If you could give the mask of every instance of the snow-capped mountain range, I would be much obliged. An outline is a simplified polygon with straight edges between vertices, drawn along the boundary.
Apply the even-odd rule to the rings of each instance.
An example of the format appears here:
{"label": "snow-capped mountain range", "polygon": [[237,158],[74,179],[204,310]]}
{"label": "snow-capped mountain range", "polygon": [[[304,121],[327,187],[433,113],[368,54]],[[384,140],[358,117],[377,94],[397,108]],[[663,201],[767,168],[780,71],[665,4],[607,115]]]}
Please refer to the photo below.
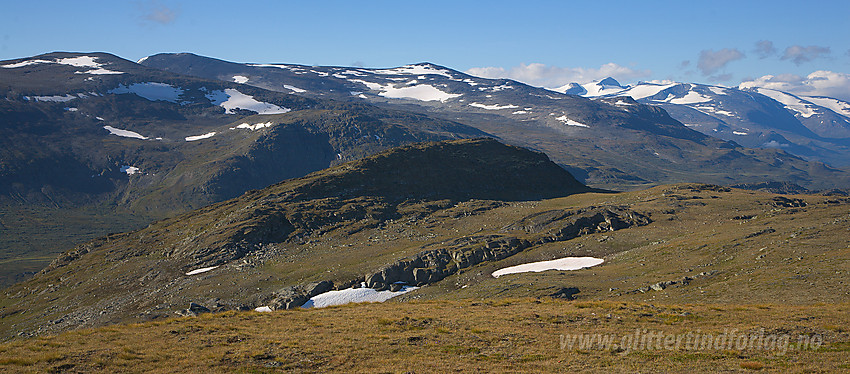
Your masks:
{"label": "snow-capped mountain range", "polygon": [[643,82],[633,85],[622,85],[612,78],[605,79],[585,84],[572,83],[552,90],[558,92],[592,98],[611,98],[628,96],[640,103],[660,106],[685,125],[702,133],[727,140],[731,140],[748,147],[781,148],[802,156],[826,161],[836,165],[846,165],[850,163],[847,151],[850,144],[850,103],[838,99],[825,97],[799,96],[785,92],[760,87],[743,85],[737,88],[687,83],[655,83]]}
{"label": "snow-capped mountain range", "polygon": [[[434,64],[425,63],[380,69],[353,67],[309,66],[289,64],[240,64],[183,53],[153,55],[139,62],[144,65],[179,73],[240,83],[302,96],[349,101],[362,101],[377,105],[398,105],[451,119],[477,117],[474,121],[489,121],[484,117],[513,122],[528,131],[535,127],[546,127],[571,138],[594,138],[611,136],[612,127],[627,121],[603,119],[613,112],[600,106],[595,107],[574,98],[579,95],[601,104],[611,104],[622,112],[636,111],[636,103],[663,108],[675,119],[691,129],[712,137],[754,148],[776,148],[809,159],[842,166],[850,165],[850,104],[834,98],[796,96],[782,92],[754,87],[734,88],[686,83],[641,83],[627,87],[610,78],[582,85],[570,84],[553,90],[530,86],[513,80],[480,78]],[[642,129],[659,134],[671,131],[684,136],[679,126],[647,126]],[[487,128],[491,134],[502,136],[498,129]],[[616,98],[631,96],[636,102]]]}
{"label": "snow-capped mountain range", "polygon": [[[0,62],[0,209],[13,217],[0,223],[0,248],[6,252],[27,251],[41,253],[67,249],[55,244],[57,234],[69,242],[143,225],[153,219],[236,196],[245,192],[404,144],[447,139],[489,137],[542,152],[588,185],[609,189],[635,189],[664,183],[695,182],[730,184],[786,181],[814,190],[850,186],[850,172],[817,162],[822,159],[848,157],[838,138],[827,138],[829,128],[809,129],[781,103],[761,93],[684,84],[667,87],[631,87],[657,91],[635,99],[614,95],[581,96],[556,92],[506,79],[483,79],[427,62],[386,69],[235,63],[189,54],[163,54],[132,62],[107,53],[54,53]],[[77,209],[97,209],[98,228],[79,230]],[[22,270],[9,262],[0,268],[0,285]],[[628,89],[611,80],[605,80],[594,93]],[[825,99],[802,114],[813,120],[824,112]],[[760,146],[775,140],[778,146],[760,149],[741,146],[752,136]],[[750,112],[734,106],[738,96],[749,99]],[[732,118],[727,112],[749,122],[722,121],[705,113]],[[680,112],[699,119],[691,121]]]}

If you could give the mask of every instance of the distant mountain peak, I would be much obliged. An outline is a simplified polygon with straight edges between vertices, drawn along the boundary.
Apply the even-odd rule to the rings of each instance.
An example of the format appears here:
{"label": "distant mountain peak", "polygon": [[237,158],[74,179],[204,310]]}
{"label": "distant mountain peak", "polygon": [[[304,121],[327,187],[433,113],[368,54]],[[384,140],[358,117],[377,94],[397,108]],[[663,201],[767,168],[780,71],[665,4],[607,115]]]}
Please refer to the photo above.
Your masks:
{"label": "distant mountain peak", "polygon": [[598,84],[608,86],[614,86],[624,88],[626,88],[613,78],[612,77],[608,77],[598,82]]}

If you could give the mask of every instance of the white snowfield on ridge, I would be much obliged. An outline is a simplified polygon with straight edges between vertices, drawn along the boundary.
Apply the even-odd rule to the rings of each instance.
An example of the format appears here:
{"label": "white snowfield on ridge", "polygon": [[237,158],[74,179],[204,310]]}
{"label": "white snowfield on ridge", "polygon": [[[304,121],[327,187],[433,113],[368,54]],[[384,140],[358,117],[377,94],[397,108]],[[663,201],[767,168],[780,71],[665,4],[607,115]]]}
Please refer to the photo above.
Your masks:
{"label": "white snowfield on ridge", "polygon": [[146,82],[142,83],[133,83],[128,86],[121,84],[116,88],[107,92],[111,94],[133,94],[151,101],[166,101],[174,103],[177,103],[179,98],[185,91],[181,88],[177,88],[165,83],[151,82]]}
{"label": "white snowfield on ridge", "polygon": [[227,114],[235,114],[235,109],[241,109],[253,111],[259,114],[280,114],[290,112],[290,109],[281,107],[273,104],[257,101],[252,96],[244,94],[235,89],[229,89],[211,91],[205,95],[213,104],[225,108]]}
{"label": "white snowfield on ridge", "polygon": [[18,68],[40,64],[58,64],[84,68],[89,68],[88,70],[75,72],[78,74],[91,74],[95,75],[116,74],[124,74],[124,72],[110,70],[102,68],[103,64],[96,62],[97,57],[87,56],[76,56],[78,57],[63,58],[51,60],[45,60],[35,59],[27,60],[17,63],[2,65],[2,68]]}
{"label": "white snowfield on ridge", "polygon": [[451,94],[443,91],[431,85],[425,84],[417,84],[415,80],[408,83],[414,85],[407,85],[391,83],[384,84],[366,81],[362,79],[348,79],[350,82],[364,84],[369,90],[380,91],[377,95],[389,98],[402,99],[410,99],[422,101],[437,101],[444,102],[450,99],[462,96],[459,94]]}
{"label": "white snowfield on ridge", "polygon": [[[454,77],[451,70],[439,68],[433,65],[425,63],[384,69],[350,68],[325,68],[330,71],[320,71],[306,66],[282,64],[247,64],[252,67],[287,69],[296,74],[315,74],[321,77],[332,77],[364,86],[371,91],[376,91],[376,95],[392,99],[399,99],[414,100],[426,102],[446,102],[451,99],[460,97],[463,95],[448,92],[434,84],[423,82],[428,80],[428,76],[440,76],[455,81],[466,83],[472,86],[480,84],[468,78],[462,79]],[[283,86],[297,93],[302,93],[307,91],[290,85]],[[352,95],[362,98],[366,98],[361,91],[353,91]],[[244,78],[235,76],[233,80]]]}
{"label": "white snowfield on ridge", "polygon": [[[850,103],[835,98],[812,96],[801,96],[773,89],[764,88],[749,84],[743,84],[737,88],[729,87],[672,82],[659,83],[647,82],[640,82],[633,86],[623,86],[611,78],[584,84],[570,84],[550,89],[555,92],[564,93],[571,90],[581,96],[592,98],[629,96],[636,100],[645,100],[648,104],[665,103],[690,106],[707,114],[718,114],[730,117],[738,117],[735,113],[711,107],[718,100],[734,91],[762,95],[779,103],[793,114],[800,117],[807,118],[830,111],[850,121]],[[648,99],[664,91],[678,86],[687,89],[686,93],[676,95],[671,93],[662,99]],[[697,104],[703,104],[700,108]]]}

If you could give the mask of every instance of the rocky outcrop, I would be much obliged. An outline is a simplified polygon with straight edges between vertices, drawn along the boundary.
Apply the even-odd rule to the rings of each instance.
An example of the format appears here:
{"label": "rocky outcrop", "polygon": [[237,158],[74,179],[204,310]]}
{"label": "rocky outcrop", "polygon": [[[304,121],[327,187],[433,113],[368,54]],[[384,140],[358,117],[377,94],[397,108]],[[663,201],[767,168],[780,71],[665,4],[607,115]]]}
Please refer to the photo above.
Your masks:
{"label": "rocky outcrop", "polygon": [[808,204],[803,200],[799,198],[789,198],[782,196],[778,196],[773,198],[771,204],[777,207],[786,207],[790,208],[797,207],[804,207]]}
{"label": "rocky outcrop", "polygon": [[564,287],[553,293],[549,295],[549,297],[556,298],[560,298],[570,300],[574,300],[576,294],[580,293],[579,289],[575,287]]}
{"label": "rocky outcrop", "polygon": [[651,222],[648,216],[622,207],[594,207],[575,211],[563,210],[554,210],[527,217],[502,229],[502,233],[514,233],[518,231],[527,234],[532,234],[530,239],[522,239],[513,235],[485,235],[459,238],[452,241],[438,244],[440,248],[423,251],[414,256],[397,261],[365,276],[363,281],[367,287],[383,290],[388,288],[391,283],[400,282],[420,286],[438,281],[461,270],[489,261],[497,261],[511,256],[531,247],[545,243],[568,240],[587,234],[620,230],[628,227],[645,225]]}
{"label": "rocky outcrop", "polygon": [[273,310],[293,309],[301,306],[312,297],[331,290],[333,287],[333,283],[329,281],[320,281],[301,286],[292,286],[283,288],[277,291],[273,300],[269,302],[268,307]]}
{"label": "rocky outcrop", "polygon": [[698,278],[707,277],[711,276],[717,273],[717,271],[711,271],[707,272],[702,272],[693,276],[685,276],[679,279],[675,280],[671,280],[658,282],[647,286],[642,287],[636,290],[627,293],[637,293],[635,292],[645,293],[651,291],[662,291],[670,287],[676,287],[687,286],[693,281]]}
{"label": "rocky outcrop", "polygon": [[203,313],[208,313],[212,311],[210,309],[202,305],[198,304],[194,302],[191,302],[188,309],[182,310],[177,311],[176,314],[183,316],[189,317],[193,317]]}
{"label": "rocky outcrop", "polygon": [[503,228],[501,232],[523,231],[534,234],[547,234],[540,238],[542,242],[570,240],[581,235],[599,232],[614,231],[636,225],[640,226],[648,224],[651,220],[647,215],[633,211],[625,207],[611,206],[591,207],[575,210],[552,210],[531,215]]}
{"label": "rocky outcrop", "polygon": [[[445,242],[433,243],[423,248],[429,248],[413,256],[396,261],[360,278],[339,284],[339,289],[362,285],[381,291],[399,289],[402,284],[421,286],[437,282],[461,270],[486,262],[502,260],[529,248],[546,243],[569,240],[582,235],[612,231],[649,224],[651,220],[647,215],[622,207],[605,206],[574,210],[553,210],[529,216],[503,228],[500,234],[470,236],[458,238]],[[298,308],[312,297],[333,288],[333,283],[324,281],[301,286],[287,287],[277,291],[268,306],[273,310]],[[568,289],[551,297],[571,298],[577,291]]]}

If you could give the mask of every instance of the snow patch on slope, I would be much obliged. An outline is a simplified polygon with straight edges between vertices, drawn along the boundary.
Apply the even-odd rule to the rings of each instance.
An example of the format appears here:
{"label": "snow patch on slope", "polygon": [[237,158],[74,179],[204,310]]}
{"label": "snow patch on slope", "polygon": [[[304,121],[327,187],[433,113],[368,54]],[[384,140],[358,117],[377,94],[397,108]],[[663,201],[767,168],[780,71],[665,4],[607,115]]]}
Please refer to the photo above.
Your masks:
{"label": "snow patch on slope", "polygon": [[253,131],[260,129],[265,128],[272,126],[272,122],[266,122],[264,123],[250,124],[246,123],[242,123],[231,129],[247,129]]}
{"label": "snow patch on slope", "polygon": [[94,61],[98,58],[89,56],[79,56],[77,57],[59,59],[55,60],[56,63],[78,67],[83,67],[98,68],[102,66],[102,65]]}
{"label": "snow patch on slope", "polygon": [[570,126],[574,126],[587,128],[591,127],[587,125],[573,120],[569,118],[565,115],[561,116],[556,118],[556,119],[563,122],[568,125]]}
{"label": "snow patch on slope", "polygon": [[17,63],[4,65],[1,67],[6,68],[18,68],[32,65],[48,63],[52,63],[85,68],[89,68],[89,71],[78,71],[77,74],[125,74],[123,72],[107,70],[102,68],[103,65],[97,62],[96,63],[97,57],[87,56],[77,56],[79,57],[64,58],[52,60],[28,60]]}
{"label": "snow patch on slope", "polygon": [[305,90],[294,86],[288,85],[284,85],[283,87],[297,93],[302,93],[307,91]]}
{"label": "snow patch on slope", "polygon": [[166,83],[148,82],[144,83],[134,83],[127,86],[121,84],[115,89],[108,91],[108,93],[115,94],[126,94],[131,93],[151,101],[166,101],[176,103],[184,91],[180,88],[176,88]]}
{"label": "snow patch on slope", "polygon": [[[581,85],[581,86],[586,92],[581,96],[588,97],[605,96],[619,94],[626,90],[628,88],[620,86],[617,82],[610,78],[607,78],[600,81],[596,81]],[[573,86],[568,85],[555,89],[555,91],[564,93]]]}
{"label": "snow patch on slope", "polygon": [[239,75],[234,75],[232,78],[235,83],[243,84],[248,82],[249,80],[249,78],[245,76]]}
{"label": "snow patch on slope", "polygon": [[380,291],[370,288],[351,288],[342,290],[330,291],[315,296],[307,301],[301,308],[318,308],[349,303],[372,302],[383,302],[392,298],[417,289],[419,287],[407,286],[403,286],[401,290],[394,292],[388,290]]}
{"label": "snow patch on slope", "polygon": [[712,86],[713,87],[709,87],[709,90],[718,95],[728,95],[725,88]]}
{"label": "snow patch on slope", "polygon": [[31,100],[30,99],[41,102],[66,102],[75,99],[79,97],[69,94],[64,95],[66,96],[53,95],[55,96],[42,96],[26,97],[27,100]]}
{"label": "snow patch on slope", "polygon": [[103,65],[97,62],[96,63],[97,57],[85,56],[77,56],[79,57],[65,58],[55,60],[55,63],[77,67],[90,68],[88,71],[78,71],[77,74],[124,74],[123,72],[107,70],[102,68]]}
{"label": "snow patch on slope", "polygon": [[850,118],[850,103],[843,101],[831,98],[825,97],[805,97],[806,100],[820,106],[827,108],[840,115]]}
{"label": "snow patch on slope", "polygon": [[184,274],[188,276],[204,273],[215,269],[220,266],[211,266],[213,267],[208,267],[196,269],[190,271],[186,273]]}
{"label": "snow patch on slope", "polygon": [[501,105],[495,104],[491,105],[474,102],[474,103],[467,104],[470,106],[488,110],[495,110],[510,109],[519,108],[518,106],[509,104],[507,105]]}
{"label": "snow patch on slope", "polygon": [[602,264],[604,260],[599,258],[587,257],[567,257],[554,260],[529,263],[500,269],[492,273],[493,277],[497,278],[503,275],[527,272],[540,272],[550,270],[577,270]]}
{"label": "snow patch on slope", "polygon": [[378,94],[388,98],[411,99],[423,101],[437,101],[444,102],[450,99],[461,96],[460,94],[450,94],[440,90],[430,85],[422,85],[410,86],[401,88],[387,87],[384,88],[384,92]]}
{"label": "snow patch on slope", "polygon": [[622,92],[618,95],[625,96],[629,96],[636,100],[642,99],[648,97],[653,96],[657,94],[662,91],[677,85],[676,83],[661,85],[647,83],[643,83]]}
{"label": "snow patch on slope", "polygon": [[783,104],[788,109],[797,112],[804,118],[808,118],[817,113],[810,105],[797,97],[783,92],[770,89],[760,88],[756,88],[757,92],[773,99]]}
{"label": "snow patch on slope", "polygon": [[216,90],[205,95],[213,104],[225,108],[227,114],[235,114],[235,109],[241,109],[253,111],[259,114],[280,114],[290,112],[290,109],[277,106],[273,104],[257,101],[251,96],[243,94],[235,89],[225,89],[224,91]]}
{"label": "snow patch on slope", "polygon": [[129,175],[133,175],[140,172],[140,169],[137,167],[126,165],[125,166],[121,166],[120,171]]}
{"label": "snow patch on slope", "polygon": [[382,91],[377,94],[388,98],[405,99],[412,99],[422,101],[437,101],[444,102],[450,99],[461,96],[460,94],[451,94],[440,90],[430,85],[424,84],[396,88],[392,83],[384,85],[379,83],[370,82],[357,79],[350,79],[349,81],[366,85],[369,89],[373,90]]}
{"label": "snow patch on slope", "polygon": [[54,61],[42,60],[27,60],[21,62],[10,64],[4,65],[1,67],[6,68],[19,68],[34,65],[45,63],[54,63]]}
{"label": "snow patch on slope", "polygon": [[711,99],[697,92],[693,91],[689,91],[684,97],[672,99],[668,100],[669,103],[682,105],[702,103],[711,101]]}
{"label": "snow patch on slope", "polygon": [[102,127],[107,130],[108,130],[110,134],[122,137],[135,138],[145,140],[149,138],[143,136],[138,133],[132,131],[121,129],[116,128],[107,125]]}
{"label": "snow patch on slope", "polygon": [[216,135],[216,132],[210,132],[205,134],[201,135],[185,137],[185,141],[188,142],[200,140],[210,138]]}
{"label": "snow patch on slope", "polygon": [[449,78],[454,78],[447,69],[437,69],[429,65],[406,65],[401,67],[388,69],[376,70],[370,71],[375,74],[390,75],[428,75],[428,74],[445,76]]}
{"label": "snow patch on slope", "polygon": [[718,114],[723,115],[730,117],[738,117],[733,113],[728,111],[717,109],[714,107],[707,105],[700,105],[692,107],[692,108],[701,112],[708,115]]}

